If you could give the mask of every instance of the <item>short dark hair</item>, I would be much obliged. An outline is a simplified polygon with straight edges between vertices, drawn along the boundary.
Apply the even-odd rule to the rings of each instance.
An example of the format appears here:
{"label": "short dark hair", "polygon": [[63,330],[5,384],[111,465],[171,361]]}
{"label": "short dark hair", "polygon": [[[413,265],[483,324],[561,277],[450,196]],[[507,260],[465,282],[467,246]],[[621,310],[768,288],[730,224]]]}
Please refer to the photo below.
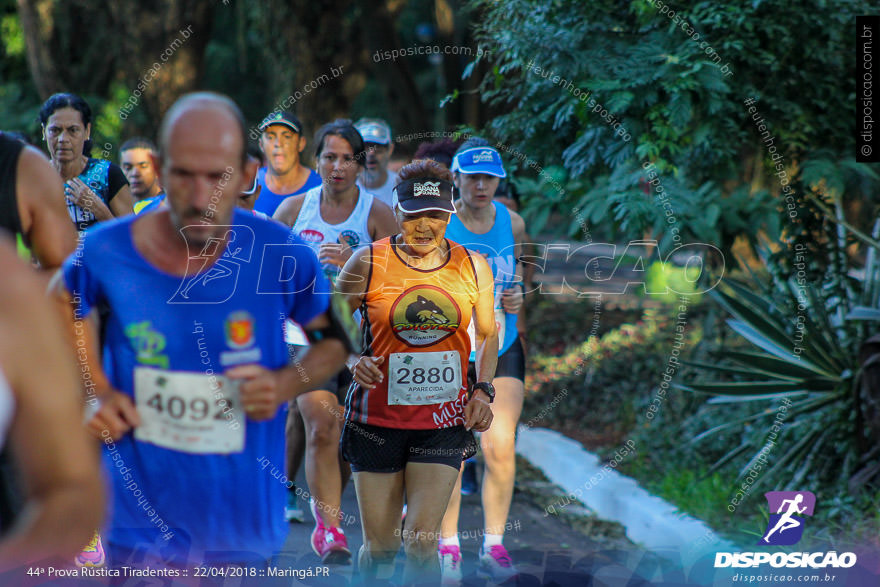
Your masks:
{"label": "short dark hair", "polygon": [[256,158],[260,165],[262,167],[266,165],[266,159],[265,155],[259,145],[251,141],[248,145],[246,150],[247,154]]}
{"label": "short dark hair", "polygon": [[469,137],[465,142],[461,144],[455,152],[455,156],[456,155],[466,150],[479,147],[491,146],[490,142],[484,138],[480,137]]}
{"label": "short dark hair", "polygon": [[411,179],[418,178],[428,178],[445,180],[452,183],[453,179],[451,171],[445,166],[435,160],[427,159],[417,159],[402,167],[398,173],[398,183]]}
{"label": "short dark hair", "polygon": [[[70,93],[56,93],[46,100],[40,109],[39,114],[39,119],[42,126],[46,125],[50,116],[60,109],[69,107],[80,112],[83,125],[86,126],[90,125],[92,121],[92,112],[90,107],[86,101],[78,95]],[[83,148],[83,155],[88,157],[91,153],[92,143],[91,139],[87,139],[84,143]]]}
{"label": "short dark hair", "polygon": [[424,142],[420,144],[414,155],[414,159],[431,159],[439,162],[447,167],[451,167],[452,161],[457,148],[457,143],[449,138],[445,138],[441,140],[433,142]]}
{"label": "short dark hair", "polygon": [[150,150],[153,154],[158,154],[158,150],[155,144],[149,138],[137,136],[127,140],[122,145],[119,150],[120,154],[125,151],[133,149],[145,149]]}
{"label": "short dark hair", "polygon": [[190,102],[204,102],[217,104],[223,106],[232,116],[236,121],[240,131],[241,145],[241,165],[244,166],[247,162],[247,153],[246,148],[248,143],[246,123],[243,115],[237,104],[227,96],[215,92],[203,91],[186,94],[178,99],[168,110],[163,118],[157,135],[161,153],[165,153],[167,149],[167,135],[171,125],[178,116],[178,111],[183,110],[188,107]]}
{"label": "short dark hair", "polygon": [[350,119],[336,119],[335,121],[325,124],[316,132],[315,139],[314,155],[316,163],[324,148],[324,143],[327,136],[338,136],[346,140],[351,147],[354,154],[354,160],[363,168],[365,164],[366,148],[362,135],[354,126]]}

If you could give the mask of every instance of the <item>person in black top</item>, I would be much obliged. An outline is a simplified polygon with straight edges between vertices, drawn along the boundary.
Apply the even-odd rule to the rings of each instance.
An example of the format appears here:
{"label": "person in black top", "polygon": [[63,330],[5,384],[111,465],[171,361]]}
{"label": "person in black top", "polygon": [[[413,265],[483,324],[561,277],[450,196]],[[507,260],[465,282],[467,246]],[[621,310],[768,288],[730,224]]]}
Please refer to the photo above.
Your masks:
{"label": "person in black top", "polygon": [[65,182],[65,194],[71,219],[79,232],[98,222],[133,213],[133,200],[125,175],[119,167],[107,160],[90,158],[91,109],[83,99],[73,94],[55,94],[44,103],[39,113],[42,130],[53,165]]}

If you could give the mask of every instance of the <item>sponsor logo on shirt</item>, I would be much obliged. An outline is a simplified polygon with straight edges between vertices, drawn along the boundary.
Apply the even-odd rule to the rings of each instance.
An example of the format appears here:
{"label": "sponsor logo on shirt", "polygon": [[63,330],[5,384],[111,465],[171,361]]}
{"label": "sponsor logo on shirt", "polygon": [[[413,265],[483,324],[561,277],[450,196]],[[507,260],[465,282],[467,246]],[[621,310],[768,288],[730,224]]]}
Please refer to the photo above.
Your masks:
{"label": "sponsor logo on shirt", "polygon": [[299,236],[303,241],[311,243],[320,243],[324,241],[324,236],[321,232],[311,229],[307,229],[300,232]]}
{"label": "sponsor logo on shirt", "polygon": [[358,233],[354,231],[350,230],[345,230],[340,233],[340,240],[346,244],[353,249],[359,246],[360,240]]}
{"label": "sponsor logo on shirt", "polygon": [[254,321],[251,315],[245,311],[238,311],[230,314],[227,318],[225,324],[225,330],[227,346],[231,348],[240,349],[254,345]]}
{"label": "sponsor logo on shirt", "polygon": [[449,337],[457,331],[461,320],[461,312],[458,306],[448,293],[435,286],[420,285],[411,288],[401,294],[393,304],[391,311],[392,330],[399,339],[410,345],[417,346],[426,346],[434,344]]}
{"label": "sponsor logo on shirt", "polygon": [[255,331],[254,320],[251,314],[245,311],[237,311],[229,314],[224,325],[226,344],[229,348],[236,349],[232,351],[224,351],[220,353],[220,363],[225,366],[259,361],[262,356],[261,348],[254,347],[255,341]]}
{"label": "sponsor logo on shirt", "polygon": [[136,360],[139,364],[167,369],[169,368],[169,356],[163,352],[166,346],[166,338],[162,333],[154,329],[150,321],[129,324],[125,329],[125,333],[136,353]]}

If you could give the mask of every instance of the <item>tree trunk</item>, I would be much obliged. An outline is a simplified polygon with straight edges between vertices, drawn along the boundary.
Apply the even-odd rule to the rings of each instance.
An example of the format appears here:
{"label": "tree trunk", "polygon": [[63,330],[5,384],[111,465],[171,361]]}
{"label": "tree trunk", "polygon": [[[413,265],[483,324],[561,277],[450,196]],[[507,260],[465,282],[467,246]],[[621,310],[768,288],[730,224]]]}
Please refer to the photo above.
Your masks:
{"label": "tree trunk", "polygon": [[398,114],[397,124],[400,128],[393,129],[396,134],[431,131],[434,126],[428,113],[424,107],[423,100],[415,83],[407,58],[399,58],[395,60],[382,60],[375,62],[372,57],[376,52],[401,47],[401,43],[396,31],[396,19],[402,6],[400,2],[377,0],[370,0],[364,10],[363,22],[364,44],[370,58],[370,72],[380,81],[392,110]]}
{"label": "tree trunk", "polygon": [[162,0],[158,9],[152,9],[135,0],[124,0],[114,4],[110,10],[114,13],[114,22],[118,23],[116,38],[119,42],[122,60],[127,64],[123,82],[130,96],[137,97],[137,90],[141,93],[141,103],[146,113],[147,125],[141,128],[150,136],[154,134],[164,113],[181,95],[199,88],[202,75],[205,49],[210,39],[213,24],[215,4],[209,0]]}
{"label": "tree trunk", "polygon": [[164,111],[182,94],[197,88],[202,74],[204,50],[209,40],[213,21],[214,3],[210,0],[161,0],[151,3],[126,0],[105,4],[86,2],[56,2],[52,0],[18,0],[19,13],[26,41],[29,69],[42,100],[59,91],[68,91],[88,97],[93,96],[113,98],[113,83],[119,83],[126,91],[123,104],[131,98],[134,109],[144,108],[142,115],[132,117],[127,126],[152,136]]}
{"label": "tree trunk", "polygon": [[19,15],[22,28],[26,41],[28,65],[35,85],[40,96],[44,100],[60,89],[61,85],[49,47],[54,27],[54,21],[52,13],[53,0],[18,0]]}
{"label": "tree trunk", "polygon": [[321,125],[336,118],[348,116],[352,101],[367,82],[363,73],[362,58],[356,50],[359,23],[350,17],[355,3],[343,0],[334,4],[334,10],[329,11],[313,2],[270,0],[254,7],[252,14],[262,39],[264,60],[272,66],[266,90],[272,98],[272,109],[283,108],[293,112],[301,119],[308,137]]}
{"label": "tree trunk", "polygon": [[276,64],[268,89],[272,95],[274,107],[286,105],[301,119],[310,134],[319,126],[336,118],[350,116],[352,103],[365,86],[368,73],[381,81],[388,99],[398,114],[396,133],[429,129],[430,120],[424,108],[412,74],[405,60],[374,62],[370,59],[376,51],[400,46],[395,27],[397,17],[405,2],[398,0],[374,0],[364,3],[340,0],[331,12],[313,1],[299,0],[288,2],[270,0],[253,9],[264,44],[265,58]]}

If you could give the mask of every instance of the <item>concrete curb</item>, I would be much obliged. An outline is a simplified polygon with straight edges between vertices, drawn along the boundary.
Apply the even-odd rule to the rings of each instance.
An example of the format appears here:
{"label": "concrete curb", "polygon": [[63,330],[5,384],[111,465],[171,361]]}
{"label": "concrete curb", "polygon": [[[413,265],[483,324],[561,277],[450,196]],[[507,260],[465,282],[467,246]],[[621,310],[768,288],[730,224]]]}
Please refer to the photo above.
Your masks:
{"label": "concrete curb", "polygon": [[[642,489],[635,480],[620,474],[614,469],[626,456],[628,448],[621,459],[602,464],[596,455],[585,450],[581,444],[555,431],[542,428],[530,428],[520,424],[517,434],[516,451],[544,473],[551,481],[564,489],[570,498],[578,499],[595,512],[598,517],[623,524],[629,539],[665,558],[682,562],[686,568],[707,554],[720,550],[737,551],[737,546],[722,539],[703,522],[677,510],[674,506]],[[567,507],[566,501],[548,505],[546,509]],[[617,452],[623,453],[626,445]]]}

